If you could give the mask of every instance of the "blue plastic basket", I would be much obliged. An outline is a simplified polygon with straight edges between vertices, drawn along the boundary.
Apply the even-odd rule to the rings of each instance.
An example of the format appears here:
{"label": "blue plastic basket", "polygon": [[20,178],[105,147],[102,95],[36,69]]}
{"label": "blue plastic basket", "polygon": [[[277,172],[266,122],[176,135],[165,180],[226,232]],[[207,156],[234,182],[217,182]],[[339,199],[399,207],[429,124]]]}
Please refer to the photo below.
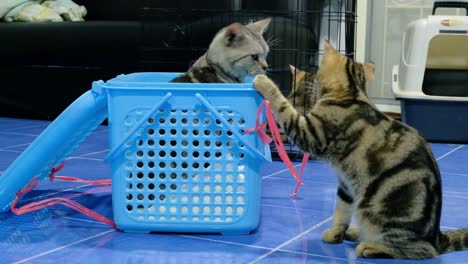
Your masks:
{"label": "blue plastic basket", "polygon": [[257,134],[243,134],[243,129],[255,127],[256,111],[262,100],[251,84],[201,84],[167,83],[179,73],[135,73],[121,76],[100,85],[108,91],[110,138],[111,151],[106,160],[111,161],[114,220],[121,230],[135,232],[165,231],[176,232],[200,232],[247,233],[256,228],[259,222],[260,210],[260,166],[265,162],[271,161],[269,146],[262,143]]}
{"label": "blue plastic basket", "polygon": [[258,226],[260,215],[260,165],[271,160],[269,146],[263,144],[257,134],[243,134],[242,130],[255,127],[256,111],[262,100],[251,84],[189,84],[167,83],[179,73],[135,73],[127,75],[121,75],[105,83],[101,81],[93,82],[93,88],[75,101],[28,147],[0,178],[0,208],[4,211],[8,210],[18,191],[24,188],[32,177],[36,176],[41,180],[46,179],[52,168],[57,166],[73,152],[79,145],[109,114],[111,150],[106,160],[111,162],[114,221],[120,229],[130,232],[149,232],[153,231],[188,232],[248,233]]}

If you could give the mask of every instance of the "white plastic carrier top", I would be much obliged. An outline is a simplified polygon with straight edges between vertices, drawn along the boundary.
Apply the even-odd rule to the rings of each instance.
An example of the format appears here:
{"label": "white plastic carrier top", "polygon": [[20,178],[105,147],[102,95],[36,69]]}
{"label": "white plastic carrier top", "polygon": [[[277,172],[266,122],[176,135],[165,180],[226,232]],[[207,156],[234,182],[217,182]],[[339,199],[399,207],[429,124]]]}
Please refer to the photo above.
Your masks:
{"label": "white plastic carrier top", "polygon": [[426,69],[441,69],[468,70],[468,16],[447,16],[433,15],[412,22],[408,25],[403,35],[401,56],[399,65],[394,65],[392,73],[392,89],[395,97],[403,99],[411,99],[463,101],[468,101],[468,97],[446,96],[440,96],[428,95],[423,92],[422,86]]}

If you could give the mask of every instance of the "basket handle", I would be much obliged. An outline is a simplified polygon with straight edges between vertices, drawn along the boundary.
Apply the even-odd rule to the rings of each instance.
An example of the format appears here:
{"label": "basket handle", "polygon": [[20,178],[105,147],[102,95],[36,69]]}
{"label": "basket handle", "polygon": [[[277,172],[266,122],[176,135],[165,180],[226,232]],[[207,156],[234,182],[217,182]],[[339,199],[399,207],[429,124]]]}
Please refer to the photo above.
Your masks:
{"label": "basket handle", "polygon": [[457,0],[459,1],[452,0],[450,1],[436,0],[433,5],[432,15],[435,15],[436,9],[439,8],[464,8],[466,11],[468,16],[468,1],[464,0]]}
{"label": "basket handle", "polygon": [[133,127],[127,135],[123,137],[123,138],[109,153],[105,158],[105,162],[109,162],[109,161],[114,159],[117,155],[121,153],[123,149],[122,147],[127,140],[136,133],[137,130],[141,128],[141,127],[164,103],[168,101],[168,100],[172,95],[172,93],[168,92],[143,118]]}
{"label": "basket handle", "polygon": [[227,127],[240,142],[246,146],[247,151],[254,155],[258,156],[263,160],[269,162],[271,161],[268,158],[255,148],[253,147],[247,142],[243,139],[241,134],[221,115],[216,110],[200,93],[196,93],[195,95],[198,100],[207,108],[208,108],[213,115],[219,120],[221,121],[223,125]]}

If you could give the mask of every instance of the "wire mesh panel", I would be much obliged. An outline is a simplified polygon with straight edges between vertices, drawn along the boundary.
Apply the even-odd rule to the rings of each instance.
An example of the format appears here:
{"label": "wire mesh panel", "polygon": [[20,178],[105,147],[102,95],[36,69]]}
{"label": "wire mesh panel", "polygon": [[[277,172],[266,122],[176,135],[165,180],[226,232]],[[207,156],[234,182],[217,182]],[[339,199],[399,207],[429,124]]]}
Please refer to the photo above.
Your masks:
{"label": "wire mesh panel", "polygon": [[[349,0],[320,0],[316,1],[296,0],[260,0],[256,1],[236,0],[186,1],[182,0],[166,1],[148,1],[144,1],[143,18],[144,24],[143,45],[141,49],[141,62],[145,71],[163,71],[182,72],[187,70],[206,50],[214,36],[220,29],[234,22],[247,23],[256,21],[270,16],[272,20],[265,34],[265,38],[270,45],[270,52],[267,59],[269,65],[268,74],[279,86],[285,96],[290,94],[293,89],[292,75],[289,65],[293,65],[298,69],[313,73],[317,71],[321,55],[322,42],[327,39],[338,49],[349,56],[354,56],[354,34],[356,18],[355,13],[355,1]],[[290,154],[299,153],[291,146],[288,151]]]}

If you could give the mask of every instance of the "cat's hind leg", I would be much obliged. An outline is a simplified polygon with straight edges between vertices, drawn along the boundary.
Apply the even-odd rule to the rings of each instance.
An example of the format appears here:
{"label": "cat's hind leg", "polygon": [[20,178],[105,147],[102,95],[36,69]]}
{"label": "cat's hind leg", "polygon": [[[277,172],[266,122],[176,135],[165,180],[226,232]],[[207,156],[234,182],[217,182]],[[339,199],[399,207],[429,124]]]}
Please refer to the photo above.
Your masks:
{"label": "cat's hind leg", "polygon": [[388,243],[383,244],[371,242],[361,242],[356,248],[356,254],[358,257],[373,258],[384,258],[407,259],[423,259],[432,258],[438,255],[438,253],[434,247],[428,242],[421,240],[419,241],[414,241],[403,243]]}
{"label": "cat's hind leg", "polygon": [[361,242],[356,248],[356,254],[358,257],[373,258],[394,258],[394,253],[392,249],[381,244],[369,242]]}

